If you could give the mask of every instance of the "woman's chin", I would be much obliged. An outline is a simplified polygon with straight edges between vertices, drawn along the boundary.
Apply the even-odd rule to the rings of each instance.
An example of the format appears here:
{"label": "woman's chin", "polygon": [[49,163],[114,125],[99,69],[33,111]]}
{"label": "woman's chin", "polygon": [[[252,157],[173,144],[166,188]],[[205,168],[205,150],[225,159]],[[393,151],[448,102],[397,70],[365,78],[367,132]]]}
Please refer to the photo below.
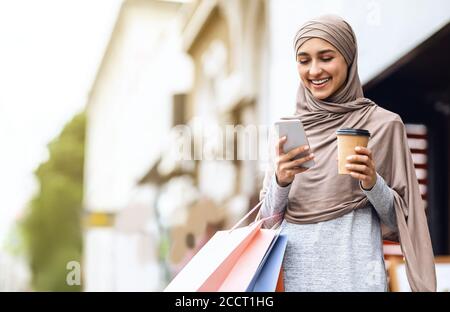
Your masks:
{"label": "woman's chin", "polygon": [[327,99],[330,95],[329,92],[311,92],[314,97],[319,100],[323,100]]}

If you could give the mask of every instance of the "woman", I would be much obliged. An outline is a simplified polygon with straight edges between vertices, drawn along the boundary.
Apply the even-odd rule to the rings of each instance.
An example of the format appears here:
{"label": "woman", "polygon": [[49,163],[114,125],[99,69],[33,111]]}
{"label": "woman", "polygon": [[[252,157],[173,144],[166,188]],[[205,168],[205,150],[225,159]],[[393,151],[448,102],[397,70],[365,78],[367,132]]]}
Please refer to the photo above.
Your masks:
{"label": "woman", "polygon": [[[260,196],[264,201],[261,211],[263,217],[283,212],[282,232],[288,235],[288,243],[283,264],[285,291],[388,291],[382,245],[382,237],[399,240],[406,260],[408,280],[413,291],[436,291],[434,260],[424,207],[407,141],[404,124],[398,115],[380,107],[370,100],[364,97],[357,70],[357,47],[355,35],[350,25],[337,16],[323,16],[310,21],[303,25],[295,36],[294,45],[300,81],[297,98],[296,118],[301,120],[307,133],[312,153],[296,161],[290,161],[294,156],[305,151],[308,146],[302,146],[284,154],[282,147],[287,138],[283,138],[276,144],[277,156],[274,168],[266,173]],[[357,147],[354,155],[347,159],[347,169],[351,171],[351,175],[338,175],[336,131],[341,128],[356,128],[367,129],[371,134],[368,147]],[[314,158],[316,165],[308,170],[298,167],[303,163]]]}

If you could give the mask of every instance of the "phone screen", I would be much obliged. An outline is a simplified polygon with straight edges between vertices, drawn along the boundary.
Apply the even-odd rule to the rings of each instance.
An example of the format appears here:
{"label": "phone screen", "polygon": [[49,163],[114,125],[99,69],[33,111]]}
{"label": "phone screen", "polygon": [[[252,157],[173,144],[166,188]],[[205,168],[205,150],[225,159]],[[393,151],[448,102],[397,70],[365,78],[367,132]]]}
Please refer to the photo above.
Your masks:
{"label": "phone screen", "polygon": [[[287,139],[283,146],[283,152],[286,153],[293,149],[303,145],[309,145],[307,137],[302,124],[300,120],[296,119],[297,120],[282,120],[275,123],[276,130],[278,134],[278,139],[286,135]],[[311,168],[314,164],[314,160],[309,160],[302,165],[302,167]],[[293,160],[299,158],[304,157],[310,153],[310,150],[299,154],[294,157]]]}

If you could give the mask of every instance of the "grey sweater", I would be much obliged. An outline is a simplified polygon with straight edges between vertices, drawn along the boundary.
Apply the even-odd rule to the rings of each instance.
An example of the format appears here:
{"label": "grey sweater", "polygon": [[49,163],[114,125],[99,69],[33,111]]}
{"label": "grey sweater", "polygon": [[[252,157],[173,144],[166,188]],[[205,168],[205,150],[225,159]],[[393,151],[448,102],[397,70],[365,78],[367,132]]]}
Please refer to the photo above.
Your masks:
{"label": "grey sweater", "polygon": [[[284,220],[281,226],[282,232],[288,236],[288,243],[283,263],[284,275],[284,285],[286,291],[387,291],[387,284],[382,243],[380,220],[387,226],[393,229],[397,229],[395,213],[393,205],[393,190],[387,185],[382,177],[377,174],[377,182],[369,192],[361,188],[371,203],[366,207],[355,210],[341,217],[327,221],[310,224],[293,224]],[[266,217],[276,213],[283,212],[286,208],[290,186],[280,188],[273,173],[261,210],[262,217]]]}

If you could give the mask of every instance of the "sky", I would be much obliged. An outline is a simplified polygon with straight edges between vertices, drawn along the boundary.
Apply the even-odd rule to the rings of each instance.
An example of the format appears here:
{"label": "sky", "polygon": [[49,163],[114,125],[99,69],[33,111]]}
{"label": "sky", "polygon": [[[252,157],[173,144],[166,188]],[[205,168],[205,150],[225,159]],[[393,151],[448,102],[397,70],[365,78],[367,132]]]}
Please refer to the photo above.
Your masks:
{"label": "sky", "polygon": [[22,214],[27,203],[38,187],[33,176],[33,171],[40,163],[48,158],[46,146],[61,131],[63,126],[78,112],[82,110],[86,103],[88,93],[91,87],[111,34],[122,0],[0,0],[0,249],[11,228]]}

